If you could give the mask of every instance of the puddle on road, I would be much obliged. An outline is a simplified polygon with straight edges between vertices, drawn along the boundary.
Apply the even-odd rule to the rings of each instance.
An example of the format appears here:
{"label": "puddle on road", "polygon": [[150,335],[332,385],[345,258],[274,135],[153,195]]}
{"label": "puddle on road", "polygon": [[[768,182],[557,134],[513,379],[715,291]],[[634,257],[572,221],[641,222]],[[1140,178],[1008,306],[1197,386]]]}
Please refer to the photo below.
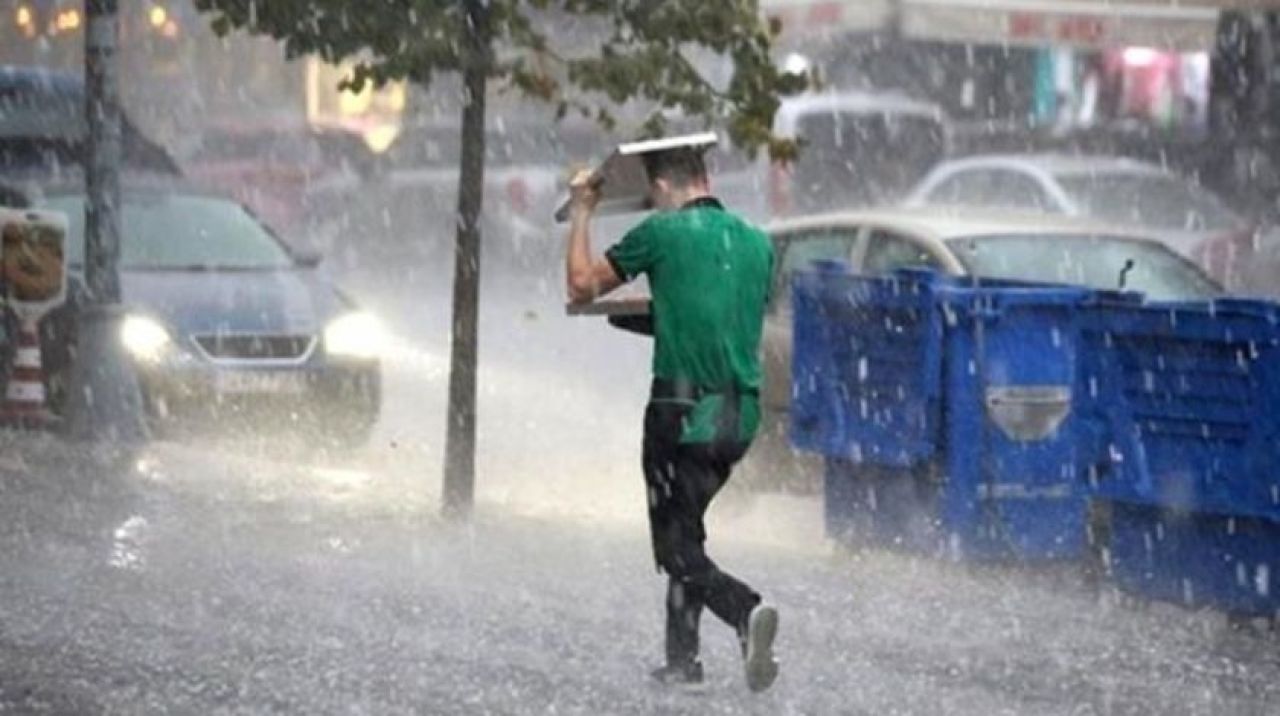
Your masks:
{"label": "puddle on road", "polygon": [[149,536],[151,527],[147,519],[138,514],[130,517],[113,530],[113,538],[107,562],[113,568],[129,571],[141,571],[146,565],[145,545]]}

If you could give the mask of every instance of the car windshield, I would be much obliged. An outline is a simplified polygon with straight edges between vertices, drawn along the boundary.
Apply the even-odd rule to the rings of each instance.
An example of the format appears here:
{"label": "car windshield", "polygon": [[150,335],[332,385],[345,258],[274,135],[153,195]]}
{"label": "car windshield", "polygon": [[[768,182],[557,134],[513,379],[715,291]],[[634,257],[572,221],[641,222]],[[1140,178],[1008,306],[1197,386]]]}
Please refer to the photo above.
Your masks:
{"label": "car windshield", "polygon": [[[250,214],[237,204],[217,198],[165,193],[126,193],[121,214],[122,234],[120,268],[136,270],[185,270],[198,269],[265,270],[287,268],[294,265],[293,259],[278,240]],[[82,266],[84,251],[84,195],[55,195],[43,202],[49,208],[65,213],[68,219],[68,261]]]}
{"label": "car windshield", "polygon": [[1057,180],[1069,196],[1085,214],[1112,221],[1178,231],[1197,231],[1231,229],[1240,225],[1238,218],[1214,196],[1179,178],[1165,175],[1120,174],[1060,175]]}
{"label": "car windshield", "polygon": [[1212,297],[1220,293],[1220,289],[1194,265],[1159,244],[1112,236],[993,235],[965,237],[948,240],[947,245],[971,274],[985,277],[1081,285],[1098,289],[1124,289],[1144,292],[1151,300],[1188,300]]}

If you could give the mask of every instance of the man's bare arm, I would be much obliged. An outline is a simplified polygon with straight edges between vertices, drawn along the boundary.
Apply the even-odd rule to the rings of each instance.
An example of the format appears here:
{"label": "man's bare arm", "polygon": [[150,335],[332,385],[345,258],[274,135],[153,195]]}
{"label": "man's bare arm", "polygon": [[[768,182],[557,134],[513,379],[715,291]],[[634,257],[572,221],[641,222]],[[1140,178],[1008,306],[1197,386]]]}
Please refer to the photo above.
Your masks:
{"label": "man's bare arm", "polygon": [[599,197],[598,189],[591,185],[590,172],[581,172],[570,182],[571,198],[571,221],[566,259],[566,274],[568,298],[571,303],[578,304],[588,303],[596,298],[613,290],[623,283],[622,278],[617,275],[612,265],[602,257],[592,257],[589,234],[589,225]]}

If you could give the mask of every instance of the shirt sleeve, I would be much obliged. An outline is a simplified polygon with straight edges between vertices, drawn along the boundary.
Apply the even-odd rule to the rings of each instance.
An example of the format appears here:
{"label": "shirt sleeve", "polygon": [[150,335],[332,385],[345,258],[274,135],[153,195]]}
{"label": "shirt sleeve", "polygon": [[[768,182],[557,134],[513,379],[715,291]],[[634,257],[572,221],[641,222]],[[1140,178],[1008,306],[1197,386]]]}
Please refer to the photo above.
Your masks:
{"label": "shirt sleeve", "polygon": [[646,221],[628,231],[622,240],[606,251],[605,257],[619,278],[628,282],[649,271],[655,262],[655,248],[651,223]]}

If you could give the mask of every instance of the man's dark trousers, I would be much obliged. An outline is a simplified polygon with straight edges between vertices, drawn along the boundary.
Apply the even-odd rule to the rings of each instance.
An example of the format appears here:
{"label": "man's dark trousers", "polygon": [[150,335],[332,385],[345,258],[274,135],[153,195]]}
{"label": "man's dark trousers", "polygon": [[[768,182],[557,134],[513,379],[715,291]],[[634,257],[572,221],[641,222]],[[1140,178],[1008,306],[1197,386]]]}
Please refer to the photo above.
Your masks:
{"label": "man's dark trousers", "polygon": [[[725,429],[712,442],[680,444],[684,419],[693,406],[690,402],[654,398],[646,409],[643,448],[643,462],[648,498],[651,533],[657,566],[669,576],[666,637],[667,660],[670,665],[686,664],[697,658],[699,646],[699,620],[704,605],[742,636],[751,611],[762,599],[749,586],[720,570],[705,552],[706,533],[702,519],[711,501],[727,480],[733,465],[743,457],[749,445]],[[729,414],[736,419],[736,409]]]}

